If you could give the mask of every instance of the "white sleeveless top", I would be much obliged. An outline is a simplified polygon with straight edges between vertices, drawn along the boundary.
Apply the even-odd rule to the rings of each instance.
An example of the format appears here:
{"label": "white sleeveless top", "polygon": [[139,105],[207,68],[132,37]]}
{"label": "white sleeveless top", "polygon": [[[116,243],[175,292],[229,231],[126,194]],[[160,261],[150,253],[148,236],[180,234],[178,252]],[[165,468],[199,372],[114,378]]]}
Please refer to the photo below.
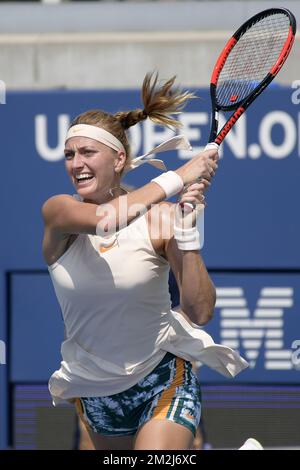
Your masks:
{"label": "white sleeveless top", "polygon": [[172,311],[168,287],[169,263],[154,251],[149,235],[146,217],[141,216],[108,240],[95,235],[80,234],[70,247],[49,269],[50,274],[61,309],[65,325],[66,337],[61,349],[62,357],[61,368],[50,377],[49,388],[55,403],[65,399],[82,396],[103,396],[112,395],[130,388],[152,371],[168,351],[187,360],[197,360],[212,367],[227,376],[233,376],[246,367],[248,363],[229,348],[215,344],[210,336],[199,327],[190,325],[181,314]]}

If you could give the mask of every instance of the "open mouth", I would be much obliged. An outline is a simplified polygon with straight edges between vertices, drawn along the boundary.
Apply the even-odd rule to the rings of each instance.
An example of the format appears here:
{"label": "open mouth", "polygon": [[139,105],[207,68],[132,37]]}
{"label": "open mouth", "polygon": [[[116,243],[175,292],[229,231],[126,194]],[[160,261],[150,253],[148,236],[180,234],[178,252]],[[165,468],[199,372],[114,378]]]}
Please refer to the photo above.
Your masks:
{"label": "open mouth", "polygon": [[87,173],[83,173],[75,176],[75,180],[77,184],[77,185],[84,186],[89,184],[95,177],[92,175]]}

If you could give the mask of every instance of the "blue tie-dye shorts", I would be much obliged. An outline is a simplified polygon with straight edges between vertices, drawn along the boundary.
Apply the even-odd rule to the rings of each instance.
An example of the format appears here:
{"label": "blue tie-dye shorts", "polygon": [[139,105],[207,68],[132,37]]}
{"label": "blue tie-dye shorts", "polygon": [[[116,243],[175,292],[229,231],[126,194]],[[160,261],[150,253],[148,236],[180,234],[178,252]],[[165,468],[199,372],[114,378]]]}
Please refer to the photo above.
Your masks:
{"label": "blue tie-dye shorts", "polygon": [[200,419],[201,411],[201,394],[199,382],[192,369],[191,363],[175,356],[168,352],[154,370],[134,386],[124,392],[104,397],[82,397],[75,400],[77,411],[83,421],[92,431],[105,436],[121,436],[134,435],[141,426],[151,419],[165,419],[185,426],[195,435]]}

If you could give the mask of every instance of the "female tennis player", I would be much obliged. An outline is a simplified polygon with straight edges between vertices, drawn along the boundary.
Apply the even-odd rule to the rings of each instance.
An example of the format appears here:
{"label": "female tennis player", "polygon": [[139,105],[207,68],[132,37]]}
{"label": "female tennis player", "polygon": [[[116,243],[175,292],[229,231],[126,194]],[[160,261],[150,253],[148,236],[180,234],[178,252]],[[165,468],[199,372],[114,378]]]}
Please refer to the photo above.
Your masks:
{"label": "female tennis player", "polygon": [[[57,195],[45,202],[43,209],[45,228],[43,251],[63,315],[66,335],[62,347],[61,368],[52,375],[49,384],[54,403],[64,400],[75,401],[78,412],[87,427],[95,449],[186,449],[191,446],[200,418],[201,406],[199,388],[189,360],[199,360],[231,377],[247,366],[247,362],[231,349],[218,345],[197,325],[203,325],[211,319],[215,302],[215,290],[199,251],[203,234],[197,230],[197,207],[203,207],[204,192],[210,185],[218,165],[217,151],[211,150],[199,154],[176,170],[163,173],[135,191],[125,194],[121,186],[122,174],[149,157],[132,160],[126,133],[128,128],[148,118],[161,125],[179,126],[174,117],[193,95],[173,88],[174,78],[159,86],[157,76],[145,75],[142,91],[144,108],[112,115],[100,110],[86,111],[73,121],[66,136],[65,149],[66,170],[77,192],[77,196]],[[180,290],[180,303],[185,315],[172,311],[168,289],[169,267],[175,274]],[[163,202],[168,198],[179,193],[180,205]],[[186,212],[184,203],[191,203],[196,209]],[[180,138],[176,137],[172,145],[180,146]],[[156,166],[159,160],[149,161]]]}

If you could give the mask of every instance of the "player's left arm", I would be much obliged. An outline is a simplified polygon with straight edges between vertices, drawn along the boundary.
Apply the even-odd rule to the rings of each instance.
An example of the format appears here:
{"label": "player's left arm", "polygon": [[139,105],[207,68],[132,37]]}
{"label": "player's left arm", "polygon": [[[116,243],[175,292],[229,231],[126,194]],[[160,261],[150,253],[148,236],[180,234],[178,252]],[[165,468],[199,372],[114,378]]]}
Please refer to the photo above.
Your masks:
{"label": "player's left arm", "polygon": [[170,266],[176,278],[180,294],[180,305],[183,311],[186,313],[193,323],[200,325],[204,325],[212,318],[216,299],[216,293],[214,285],[208,273],[204,261],[199,251],[179,251],[176,240],[172,237],[167,244],[166,249],[166,256],[170,264]]}
{"label": "player's left arm", "polygon": [[176,279],[180,294],[180,307],[194,324],[202,325],[206,324],[212,317],[216,299],[216,293],[214,285],[208,273],[201,254],[198,250],[190,251],[185,251],[179,250],[178,246],[173,234],[173,230],[175,214],[175,204],[170,204],[171,211],[163,211],[162,218],[163,221],[162,226],[170,226],[170,235],[163,237],[163,247],[164,255],[168,261]]}

